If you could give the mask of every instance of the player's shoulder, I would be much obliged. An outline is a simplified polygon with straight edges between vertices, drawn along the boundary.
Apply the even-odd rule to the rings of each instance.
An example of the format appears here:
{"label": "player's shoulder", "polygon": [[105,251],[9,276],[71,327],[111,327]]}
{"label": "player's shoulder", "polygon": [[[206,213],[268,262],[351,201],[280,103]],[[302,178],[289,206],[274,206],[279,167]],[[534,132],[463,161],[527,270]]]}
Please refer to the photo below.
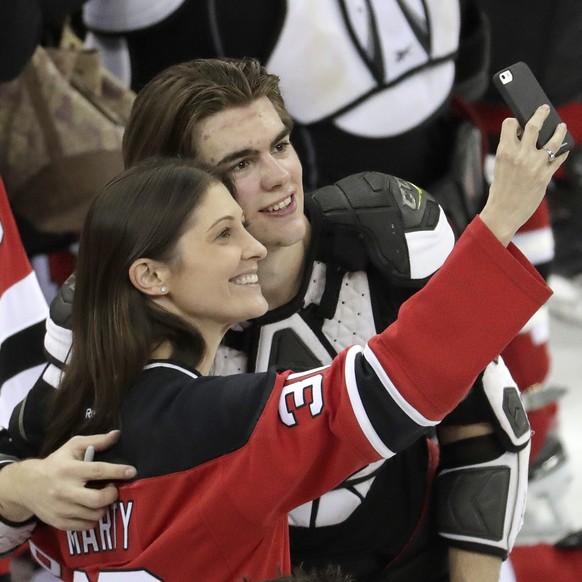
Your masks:
{"label": "player's shoulder", "polygon": [[71,323],[72,307],[76,278],[74,272],[60,288],[51,303],[49,317],[54,324],[60,327],[67,329],[71,329]]}
{"label": "player's shoulder", "polygon": [[[438,205],[428,193],[416,185],[404,179],[381,172],[367,171],[350,175],[330,185],[322,187],[314,191],[309,197],[326,219],[339,224],[341,217],[348,208],[359,214],[380,214],[389,210],[397,211],[396,216],[401,215],[403,226],[407,229],[422,228],[434,228],[438,219]],[[370,228],[378,227],[380,224],[369,223]],[[343,223],[347,225],[350,221],[344,217]]]}
{"label": "player's shoulder", "polygon": [[454,234],[441,207],[428,192],[408,181],[389,174],[369,171],[348,176],[331,185],[320,188],[306,197],[306,210],[319,248],[326,249],[322,259],[337,263],[351,271],[367,269],[370,264],[387,277],[400,284],[424,281],[440,267],[452,249],[454,242]]}

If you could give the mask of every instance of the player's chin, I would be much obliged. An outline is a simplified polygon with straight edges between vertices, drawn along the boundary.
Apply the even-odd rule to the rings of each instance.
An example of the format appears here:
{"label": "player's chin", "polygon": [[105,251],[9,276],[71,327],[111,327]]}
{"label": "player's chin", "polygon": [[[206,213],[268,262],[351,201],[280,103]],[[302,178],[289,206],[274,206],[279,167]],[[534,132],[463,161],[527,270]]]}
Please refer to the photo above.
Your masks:
{"label": "player's chin", "polygon": [[[304,240],[307,232],[307,229],[303,215],[290,217],[286,222],[282,222],[275,228],[269,229],[270,233],[269,240],[264,240],[260,241],[267,247],[285,247],[294,245]],[[265,235],[262,239],[268,239]]]}

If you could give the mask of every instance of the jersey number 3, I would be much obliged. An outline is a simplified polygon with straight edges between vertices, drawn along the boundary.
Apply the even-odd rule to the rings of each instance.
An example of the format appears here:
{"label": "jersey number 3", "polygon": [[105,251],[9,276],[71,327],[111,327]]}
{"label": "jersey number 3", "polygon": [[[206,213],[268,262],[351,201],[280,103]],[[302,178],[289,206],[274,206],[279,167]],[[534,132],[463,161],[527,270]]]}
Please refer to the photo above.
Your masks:
{"label": "jersey number 3", "polygon": [[285,386],[282,392],[279,403],[279,414],[283,423],[290,427],[298,425],[297,412],[306,406],[311,417],[315,417],[319,415],[323,408],[323,404],[322,375],[317,375],[305,379],[294,382]]}

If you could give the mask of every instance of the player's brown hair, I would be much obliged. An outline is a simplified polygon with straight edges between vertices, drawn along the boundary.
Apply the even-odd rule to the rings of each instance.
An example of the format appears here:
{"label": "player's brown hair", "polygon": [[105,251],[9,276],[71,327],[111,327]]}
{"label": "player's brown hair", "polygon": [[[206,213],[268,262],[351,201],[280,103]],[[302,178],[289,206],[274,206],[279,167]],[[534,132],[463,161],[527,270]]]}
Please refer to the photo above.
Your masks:
{"label": "player's brown hair", "polygon": [[158,155],[197,158],[195,132],[198,124],[210,116],[233,107],[245,106],[263,97],[270,100],[285,126],[291,131],[294,122],[286,109],[279,85],[279,77],[269,73],[255,58],[234,59],[217,59],[197,59],[169,67],[157,75],[140,90],[134,102],[130,118],[125,130],[122,147],[125,166],[129,167],[148,157]]}

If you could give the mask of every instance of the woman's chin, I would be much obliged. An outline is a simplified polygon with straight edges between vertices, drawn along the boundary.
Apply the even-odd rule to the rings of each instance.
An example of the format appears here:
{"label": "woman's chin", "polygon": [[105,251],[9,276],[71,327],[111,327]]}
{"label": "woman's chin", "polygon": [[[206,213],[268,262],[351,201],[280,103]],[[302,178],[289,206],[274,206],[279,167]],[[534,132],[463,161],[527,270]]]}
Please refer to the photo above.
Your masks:
{"label": "woman's chin", "polygon": [[265,298],[261,295],[261,299],[257,301],[256,311],[254,315],[248,317],[247,319],[251,319],[262,316],[263,315],[268,311],[268,304]]}

